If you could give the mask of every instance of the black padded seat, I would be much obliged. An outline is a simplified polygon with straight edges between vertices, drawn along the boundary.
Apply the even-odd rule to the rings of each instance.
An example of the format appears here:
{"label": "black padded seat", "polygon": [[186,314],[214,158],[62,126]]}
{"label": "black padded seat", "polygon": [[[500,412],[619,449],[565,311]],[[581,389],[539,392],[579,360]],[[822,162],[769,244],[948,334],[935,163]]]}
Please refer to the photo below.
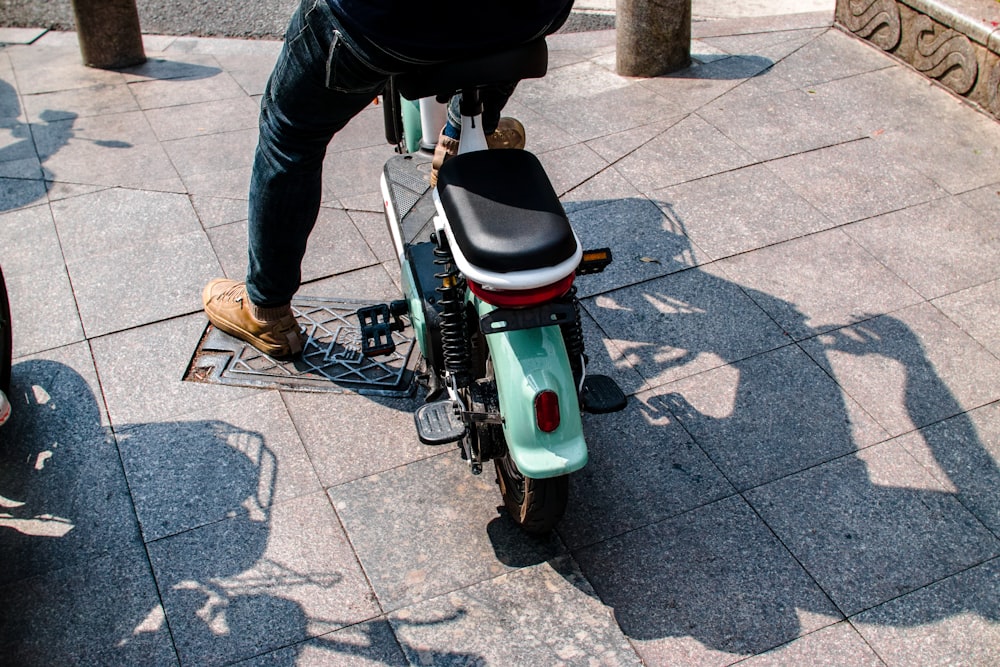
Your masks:
{"label": "black padded seat", "polygon": [[439,172],[437,188],[441,203],[460,251],[471,264],[485,271],[505,273],[551,267],[571,258],[577,250],[577,242],[563,208],[549,180],[537,158],[527,151],[515,149],[495,149],[460,154],[446,161]]}

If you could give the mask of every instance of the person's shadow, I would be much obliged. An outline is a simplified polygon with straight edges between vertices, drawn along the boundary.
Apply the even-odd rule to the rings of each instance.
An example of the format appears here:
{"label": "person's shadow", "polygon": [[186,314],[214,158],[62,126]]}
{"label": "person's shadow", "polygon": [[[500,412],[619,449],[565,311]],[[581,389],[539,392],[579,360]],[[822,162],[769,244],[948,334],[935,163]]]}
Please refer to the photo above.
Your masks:
{"label": "person's shadow", "polygon": [[[0,430],[0,581],[6,602],[0,606],[0,653],[14,664],[61,664],[70,655],[90,664],[167,664],[175,661],[218,664],[271,652],[267,663],[294,665],[303,651],[319,651],[401,665],[407,664],[387,620],[312,618],[295,596],[300,586],[325,597],[334,597],[346,577],[339,571],[290,565],[299,561],[272,545],[275,482],[281,462],[261,435],[215,419],[133,425],[116,434],[107,426],[90,385],[74,368],[53,360],[24,360],[14,365],[11,391],[12,417]],[[478,656],[451,654],[461,664],[473,664]],[[433,620],[437,623],[455,622],[455,616]],[[345,633],[330,631],[351,626]]]}
{"label": "person's shadow", "polygon": [[[658,638],[694,638],[706,649],[740,656],[768,651],[836,619],[856,615],[961,572],[996,555],[1000,525],[1000,471],[969,417],[936,371],[913,330],[901,318],[888,315],[812,328],[795,305],[697,268],[680,258],[690,256],[682,221],[665,217],[657,208],[622,199],[608,204],[629,210],[629,238],[672,255],[658,258],[661,274],[629,288],[598,293],[583,302],[614,352],[589,348],[590,355],[628,379],[631,366],[656,386],[631,398],[629,409],[617,415],[586,418],[590,463],[572,478],[569,511],[559,530],[602,601],[612,607],[622,630],[655,660]],[[838,385],[838,371],[862,356],[871,368],[898,367],[905,387],[897,400],[917,430],[894,439],[847,393],[851,380]],[[995,623],[1000,617],[997,595],[960,595],[926,604],[872,611],[863,617],[874,623],[905,626],[929,623],[971,612]],[[631,249],[615,256],[630,261]],[[581,237],[595,232],[582,224]]]}

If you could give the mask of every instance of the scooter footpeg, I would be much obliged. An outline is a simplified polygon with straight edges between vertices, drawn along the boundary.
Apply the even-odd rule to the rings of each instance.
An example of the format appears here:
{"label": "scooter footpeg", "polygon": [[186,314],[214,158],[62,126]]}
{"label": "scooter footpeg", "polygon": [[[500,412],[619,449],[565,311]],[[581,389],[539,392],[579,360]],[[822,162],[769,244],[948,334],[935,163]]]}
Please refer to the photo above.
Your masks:
{"label": "scooter footpeg", "polygon": [[422,443],[430,445],[439,445],[457,441],[465,435],[466,427],[454,402],[450,400],[442,400],[424,404],[416,410],[414,415],[418,437]]}
{"label": "scooter footpeg", "polygon": [[581,406],[584,411],[593,414],[605,414],[623,410],[627,404],[627,398],[622,390],[611,377],[604,375],[589,375],[584,380],[583,389],[581,393]]}
{"label": "scooter footpeg", "polygon": [[360,323],[361,339],[361,353],[367,357],[391,355],[397,347],[392,337],[392,331],[402,331],[405,326],[399,318],[406,310],[406,301],[395,301],[390,304],[379,304],[358,309],[357,314]]}

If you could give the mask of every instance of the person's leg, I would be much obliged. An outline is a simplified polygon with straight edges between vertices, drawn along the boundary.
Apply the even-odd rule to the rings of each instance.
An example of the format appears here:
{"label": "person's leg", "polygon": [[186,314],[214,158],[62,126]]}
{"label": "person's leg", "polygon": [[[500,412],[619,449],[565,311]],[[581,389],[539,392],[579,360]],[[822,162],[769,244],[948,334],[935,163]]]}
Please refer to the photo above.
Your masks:
{"label": "person's leg", "polygon": [[305,0],[292,17],[281,54],[270,77],[261,105],[260,134],[251,176],[248,230],[248,271],[245,283],[220,279],[208,285],[203,294],[206,314],[215,326],[252,344],[272,356],[289,356],[301,350],[301,337],[289,304],[300,283],[302,258],[318,213],[322,192],[322,165],[330,139],[379,94],[388,75],[363,61],[341,32],[323,0]]}

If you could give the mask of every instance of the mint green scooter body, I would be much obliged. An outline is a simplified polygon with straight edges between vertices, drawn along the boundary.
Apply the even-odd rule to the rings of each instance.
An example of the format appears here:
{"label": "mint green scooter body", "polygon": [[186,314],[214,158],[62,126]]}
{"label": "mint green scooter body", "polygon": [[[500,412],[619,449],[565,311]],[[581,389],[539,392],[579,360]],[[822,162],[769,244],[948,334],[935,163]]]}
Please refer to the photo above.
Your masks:
{"label": "mint green scooter body", "polygon": [[[560,476],[580,469],[586,465],[588,457],[583,431],[577,391],[561,331],[557,325],[544,327],[494,333],[485,336],[491,354],[506,442],[510,455],[523,476],[538,479]],[[559,397],[560,424],[552,433],[545,433],[537,427],[535,412],[535,397],[544,390],[553,390]],[[481,318],[495,308],[474,296],[470,300]]]}

